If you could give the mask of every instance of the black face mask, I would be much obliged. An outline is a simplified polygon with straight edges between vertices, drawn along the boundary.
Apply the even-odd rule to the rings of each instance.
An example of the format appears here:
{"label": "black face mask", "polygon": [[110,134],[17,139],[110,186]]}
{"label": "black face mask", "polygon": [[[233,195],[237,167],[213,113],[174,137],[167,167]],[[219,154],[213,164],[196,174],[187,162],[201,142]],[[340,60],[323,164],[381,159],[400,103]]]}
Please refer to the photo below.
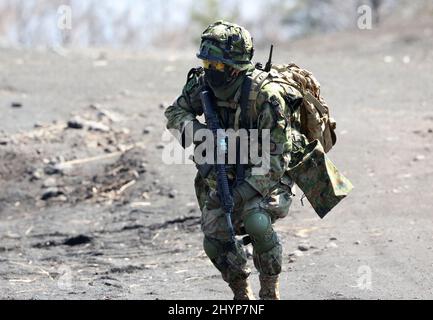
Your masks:
{"label": "black face mask", "polygon": [[221,87],[227,84],[231,79],[231,77],[228,77],[228,75],[226,71],[220,71],[213,69],[205,69],[205,77],[210,86],[216,88]]}
{"label": "black face mask", "polygon": [[217,98],[221,100],[225,100],[229,98],[234,95],[234,94],[241,84],[245,74],[245,72],[242,72],[236,76],[231,75],[233,69],[226,66],[224,71],[218,71],[214,69],[205,69],[205,79],[208,84]]}

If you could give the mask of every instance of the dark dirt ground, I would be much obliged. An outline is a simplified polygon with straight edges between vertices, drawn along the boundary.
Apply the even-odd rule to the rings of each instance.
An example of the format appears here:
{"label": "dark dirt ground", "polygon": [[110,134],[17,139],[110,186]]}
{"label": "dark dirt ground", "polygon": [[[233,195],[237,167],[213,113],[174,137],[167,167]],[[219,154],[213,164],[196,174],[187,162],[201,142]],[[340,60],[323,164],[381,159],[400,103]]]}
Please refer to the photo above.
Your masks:
{"label": "dark dirt ground", "polygon": [[[198,64],[193,51],[146,53],[105,50],[69,51],[63,56],[51,51],[0,49],[0,299],[231,299],[231,292],[202,252],[198,210],[193,190],[194,167],[190,165],[165,165],[161,159],[165,120],[163,116],[164,107],[180,92],[189,69]],[[328,217],[321,221],[309,205],[301,206],[298,194],[288,218],[277,222],[276,227],[284,246],[284,265],[281,280],[282,299],[433,299],[433,166],[430,161],[433,151],[433,24],[419,24],[352,33],[328,35],[295,42],[288,48],[276,47],[274,62],[294,61],[313,72],[322,84],[322,91],[338,124],[339,143],[330,154],[331,159],[353,182],[355,189]],[[257,272],[251,275],[253,289],[258,292]],[[259,51],[258,60],[265,60],[266,51]],[[371,282],[364,281],[369,274]]]}

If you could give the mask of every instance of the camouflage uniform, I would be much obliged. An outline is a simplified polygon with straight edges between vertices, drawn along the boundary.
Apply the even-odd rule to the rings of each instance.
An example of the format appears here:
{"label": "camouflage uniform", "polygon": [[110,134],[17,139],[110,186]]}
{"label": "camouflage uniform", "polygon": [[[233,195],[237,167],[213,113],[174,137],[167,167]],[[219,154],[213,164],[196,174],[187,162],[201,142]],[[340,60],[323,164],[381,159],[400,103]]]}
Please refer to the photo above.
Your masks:
{"label": "camouflage uniform", "polygon": [[[252,175],[251,171],[254,166],[251,162],[246,166],[244,183],[253,191],[252,196],[235,209],[232,218],[234,228],[237,234],[248,234],[252,240],[254,265],[259,272],[261,285],[260,298],[265,299],[279,299],[278,276],[281,272],[282,258],[282,248],[277,235],[272,226],[277,219],[284,218],[288,213],[291,202],[293,182],[289,168],[296,167],[305,155],[304,150],[308,143],[307,139],[300,132],[300,115],[297,107],[303,99],[302,94],[293,87],[270,81],[260,81],[253,109],[249,115],[250,125],[249,129],[270,129],[271,148],[269,172],[263,175]],[[248,31],[236,25],[220,21],[208,27],[203,34],[199,58],[220,61],[240,71],[240,76],[232,81],[227,90],[215,90],[217,110],[222,126],[226,129],[237,129],[246,125],[239,125],[239,118],[235,113],[239,109],[242,84],[247,77],[258,79],[261,72],[250,64],[253,52],[252,44]],[[204,249],[214,265],[221,273],[223,278],[233,290],[236,298],[252,298],[251,291],[246,281],[251,271],[247,267],[247,259],[241,244],[237,243],[235,250],[226,250],[230,236],[224,212],[220,207],[210,207],[210,193],[216,190],[216,172],[212,170],[205,178],[199,172],[195,179],[195,191],[202,214],[201,225],[204,236]],[[199,95],[207,81],[204,70],[199,68],[191,70],[181,95],[165,111],[168,129],[175,129],[182,133],[188,123],[197,122],[196,118],[204,113]],[[230,57],[221,49],[215,40],[230,42]],[[234,166],[228,166],[228,176],[232,178],[236,175]],[[227,40],[234,34],[234,39]]]}
{"label": "camouflage uniform", "polygon": [[[277,219],[285,217],[288,213],[292,195],[291,190],[293,183],[287,173],[293,149],[292,135],[296,133],[292,131],[296,126],[291,123],[291,119],[296,119],[296,113],[289,118],[291,107],[300,101],[303,96],[295,89],[291,87],[289,96],[279,84],[269,82],[258,91],[255,109],[257,115],[253,121],[252,128],[263,129],[270,129],[271,142],[277,152],[271,152],[270,159],[270,169],[268,173],[260,176],[251,174],[252,164],[248,165],[245,171],[245,182],[255,190],[256,194],[240,207],[235,209],[232,217],[234,226],[237,233],[248,233],[251,238],[254,250],[253,254],[254,264],[263,279],[267,277],[276,277],[281,272],[282,256],[282,249],[277,235],[273,229],[272,225]],[[246,265],[247,259],[240,243],[234,253],[223,250],[230,238],[224,212],[221,208],[209,208],[207,204],[209,192],[216,189],[216,179],[213,169],[206,178],[197,173],[195,181],[195,191],[202,212],[201,227],[205,236],[204,241],[205,250],[211,260],[220,271],[224,280],[231,285],[241,282],[249,276],[250,272]],[[203,111],[199,95],[203,88],[205,74],[201,69],[195,69],[190,75],[181,95],[175,101],[165,112],[168,121],[167,128],[182,131],[187,123],[202,115]],[[248,76],[254,77],[258,71],[251,64],[247,64],[241,78],[233,87],[238,88],[226,96],[216,94],[216,105],[223,105],[228,102],[233,107],[219,107],[218,111],[221,122],[225,129],[236,129],[236,109],[240,107],[239,98],[243,80]],[[229,172],[235,173],[233,168]]]}

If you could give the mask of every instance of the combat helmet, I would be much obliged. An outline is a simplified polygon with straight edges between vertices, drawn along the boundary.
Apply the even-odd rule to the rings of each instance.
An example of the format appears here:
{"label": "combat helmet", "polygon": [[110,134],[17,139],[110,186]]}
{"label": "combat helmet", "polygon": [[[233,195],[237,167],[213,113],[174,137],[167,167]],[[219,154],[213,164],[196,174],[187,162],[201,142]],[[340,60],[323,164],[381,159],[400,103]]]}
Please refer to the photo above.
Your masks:
{"label": "combat helmet", "polygon": [[219,20],[206,28],[201,37],[200,52],[196,55],[200,59],[221,62],[239,70],[245,70],[250,67],[254,52],[253,42],[250,33],[244,28],[235,24],[221,20]]}

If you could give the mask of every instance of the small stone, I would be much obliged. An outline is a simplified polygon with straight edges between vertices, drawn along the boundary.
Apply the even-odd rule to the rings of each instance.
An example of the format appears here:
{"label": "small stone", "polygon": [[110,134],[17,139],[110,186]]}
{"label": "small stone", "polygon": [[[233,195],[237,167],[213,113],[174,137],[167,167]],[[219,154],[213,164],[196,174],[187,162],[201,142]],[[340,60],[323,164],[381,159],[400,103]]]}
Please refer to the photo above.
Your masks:
{"label": "small stone", "polygon": [[5,139],[0,139],[0,145],[4,146],[8,144],[9,141]]}
{"label": "small stone", "polygon": [[88,128],[88,130],[93,131],[105,132],[109,132],[110,130],[111,129],[107,126],[101,123],[94,121],[87,121],[86,124]]}
{"label": "small stone", "polygon": [[21,102],[12,102],[11,105],[11,107],[16,108],[21,108],[23,106]]}
{"label": "small stone", "polygon": [[41,169],[37,169],[35,170],[31,173],[31,177],[30,179],[31,181],[40,180],[42,178],[43,174],[43,170]]}
{"label": "small stone", "polygon": [[156,145],[156,148],[159,149],[164,149],[165,145],[164,147],[164,144],[160,144]]}
{"label": "small stone", "polygon": [[301,251],[305,251],[304,252],[309,250],[310,249],[310,245],[306,243],[303,243],[298,245],[298,249]]}
{"label": "small stone", "polygon": [[335,241],[338,239],[336,237],[332,237],[328,239],[331,241]]}
{"label": "small stone", "polygon": [[417,162],[417,161],[421,161],[425,160],[425,156],[423,155],[417,155],[413,160]]}
{"label": "small stone", "polygon": [[131,173],[134,177],[138,179],[140,176],[140,175],[136,170],[132,170]]}
{"label": "small stone", "polygon": [[177,190],[170,190],[168,194],[169,198],[175,198],[177,194]]}
{"label": "small stone", "polygon": [[294,256],[290,256],[292,257],[289,257],[288,263],[292,263],[296,262],[296,257]]}
{"label": "small stone", "polygon": [[331,242],[327,244],[326,247],[327,248],[338,248],[338,246],[335,242]]}
{"label": "small stone", "polygon": [[48,164],[44,169],[44,173],[48,175],[61,174],[63,174],[63,170],[62,169],[59,165],[55,164]]}
{"label": "small stone", "polygon": [[41,198],[41,200],[47,200],[51,198],[55,198],[61,195],[64,195],[62,191],[60,189],[53,187],[55,188],[48,188],[43,194]]}
{"label": "small stone", "polygon": [[63,243],[64,245],[71,246],[76,246],[85,244],[89,243],[93,241],[93,238],[89,236],[85,235],[77,235],[79,236],[72,237],[64,240]]}
{"label": "small stone", "polygon": [[100,108],[98,104],[95,108],[99,108],[97,114],[99,119],[101,119],[105,118],[112,122],[117,122],[121,121],[121,117],[120,115],[110,111],[103,109]]}
{"label": "small stone", "polygon": [[160,109],[165,109],[165,105],[162,103],[160,103],[159,106]]}
{"label": "small stone", "polygon": [[145,135],[150,134],[151,131],[149,129],[145,128],[145,130],[144,128],[142,133]]}
{"label": "small stone", "polygon": [[356,245],[360,245],[361,243],[361,241],[357,240],[359,241],[355,241],[354,244]]}
{"label": "small stone", "polygon": [[81,119],[77,117],[74,117],[74,118],[68,121],[67,123],[67,127],[73,129],[82,129],[84,126],[84,121]]}
{"label": "small stone", "polygon": [[34,128],[41,128],[44,126],[42,124],[37,122],[37,123],[34,124]]}
{"label": "small stone", "polygon": [[147,165],[144,163],[143,163],[139,165],[138,169],[138,173],[141,174],[146,173],[147,171]]}
{"label": "small stone", "polygon": [[99,111],[102,107],[101,104],[97,103],[91,103],[89,106],[89,108],[95,110]]}
{"label": "small stone", "polygon": [[433,129],[429,128],[431,129],[428,129],[428,133],[433,133]]}

